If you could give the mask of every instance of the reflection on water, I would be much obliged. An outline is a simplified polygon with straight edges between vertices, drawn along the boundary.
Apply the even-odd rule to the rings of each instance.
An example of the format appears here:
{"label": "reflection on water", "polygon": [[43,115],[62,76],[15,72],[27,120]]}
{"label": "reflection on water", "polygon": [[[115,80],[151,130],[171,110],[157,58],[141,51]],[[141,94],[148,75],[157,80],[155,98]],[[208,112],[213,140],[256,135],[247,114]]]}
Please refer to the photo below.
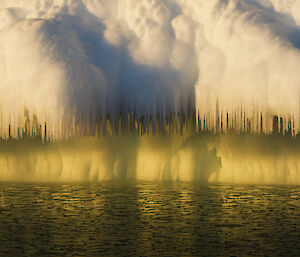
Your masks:
{"label": "reflection on water", "polygon": [[273,184],[300,185],[300,137],[295,137],[279,135],[260,135],[248,134],[236,135],[232,134],[218,135],[207,133],[200,134],[173,136],[168,135],[146,136],[139,137],[135,135],[122,136],[90,137],[80,137],[67,141],[43,144],[42,141],[24,138],[20,141],[11,139],[4,141],[0,141],[0,182],[72,183],[87,182],[94,183],[113,180],[163,181],[196,182],[200,184],[210,183],[233,184]]}
{"label": "reflection on water", "polygon": [[298,256],[300,252],[300,213],[300,186],[243,186],[215,185],[200,186],[195,184],[181,183],[119,183],[118,182],[94,185],[84,184],[54,185],[44,184],[0,184],[0,256],[47,256],[56,254],[60,256]]}

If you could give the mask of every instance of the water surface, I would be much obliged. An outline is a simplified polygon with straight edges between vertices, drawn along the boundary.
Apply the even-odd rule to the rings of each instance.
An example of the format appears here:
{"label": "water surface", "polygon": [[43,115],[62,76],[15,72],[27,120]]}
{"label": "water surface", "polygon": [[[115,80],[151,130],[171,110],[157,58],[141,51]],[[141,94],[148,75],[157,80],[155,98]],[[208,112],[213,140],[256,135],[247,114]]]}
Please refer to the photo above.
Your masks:
{"label": "water surface", "polygon": [[300,214],[300,186],[257,186],[235,185],[210,185],[204,186],[185,183],[125,183],[111,182],[100,184],[42,184],[4,183],[0,184],[0,256],[162,256],[300,256]]}

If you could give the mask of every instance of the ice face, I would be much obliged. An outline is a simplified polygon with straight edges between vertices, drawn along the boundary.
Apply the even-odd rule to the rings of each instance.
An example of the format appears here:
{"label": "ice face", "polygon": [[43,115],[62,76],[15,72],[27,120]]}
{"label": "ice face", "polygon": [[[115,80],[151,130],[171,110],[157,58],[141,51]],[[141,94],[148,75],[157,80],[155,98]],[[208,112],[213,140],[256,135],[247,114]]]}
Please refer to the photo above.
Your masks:
{"label": "ice face", "polygon": [[1,137],[16,136],[25,130],[24,120],[29,120],[29,130],[43,129],[46,123],[48,134],[55,138],[67,137],[72,134],[91,133],[100,123],[105,131],[107,118],[117,131],[121,119],[129,126],[139,122],[146,128],[155,127],[149,120],[159,119],[160,127],[164,127],[171,118],[180,116],[179,120],[195,112],[197,127],[216,130],[220,127],[242,131],[248,129],[258,132],[272,132],[274,114],[282,120],[281,127],[288,131],[290,125],[294,134],[299,130],[299,96],[300,32],[299,0],[214,0],[210,1],[202,0],[193,1],[179,0],[67,0],[2,0],[0,4],[0,75]]}

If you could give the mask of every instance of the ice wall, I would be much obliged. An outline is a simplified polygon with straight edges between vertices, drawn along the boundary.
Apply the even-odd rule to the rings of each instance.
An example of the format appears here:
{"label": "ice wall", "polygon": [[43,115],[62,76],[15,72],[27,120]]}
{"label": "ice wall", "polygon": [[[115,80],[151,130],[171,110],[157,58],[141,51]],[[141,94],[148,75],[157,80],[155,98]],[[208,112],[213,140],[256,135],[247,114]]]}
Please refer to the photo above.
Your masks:
{"label": "ice wall", "polygon": [[244,131],[271,133],[274,115],[282,119],[281,129],[297,134],[299,130],[300,46],[300,11],[299,0],[111,0],[0,0],[0,134],[2,138],[18,137],[27,131],[39,133],[55,139],[85,134],[94,134],[97,127],[105,132],[109,119],[113,130],[118,130],[122,122],[128,127],[134,127],[136,122],[146,128],[156,127],[155,120],[159,120],[159,128],[165,127],[168,121],[179,123],[191,116],[198,129],[216,131],[221,128],[225,131],[233,129],[239,133]]}

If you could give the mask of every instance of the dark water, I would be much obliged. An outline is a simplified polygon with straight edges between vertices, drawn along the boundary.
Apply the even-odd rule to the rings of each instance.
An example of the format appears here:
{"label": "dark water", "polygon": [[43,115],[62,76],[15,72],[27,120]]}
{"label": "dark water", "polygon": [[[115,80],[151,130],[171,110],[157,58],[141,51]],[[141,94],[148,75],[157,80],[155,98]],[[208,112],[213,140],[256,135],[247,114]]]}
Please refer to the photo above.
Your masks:
{"label": "dark water", "polygon": [[107,184],[87,185],[9,184],[0,184],[0,256],[161,256],[300,256],[300,186],[241,186],[233,185],[203,186],[178,183],[172,184],[150,183],[109,183]]}

